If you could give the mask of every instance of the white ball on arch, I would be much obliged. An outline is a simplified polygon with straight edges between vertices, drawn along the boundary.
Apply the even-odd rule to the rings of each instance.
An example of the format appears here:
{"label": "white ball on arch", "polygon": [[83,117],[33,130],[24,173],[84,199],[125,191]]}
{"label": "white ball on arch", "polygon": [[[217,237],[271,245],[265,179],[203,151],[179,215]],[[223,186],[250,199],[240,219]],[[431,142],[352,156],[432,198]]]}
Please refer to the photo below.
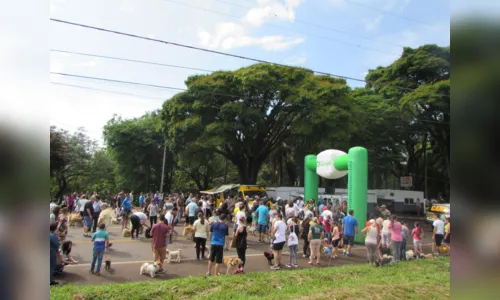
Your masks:
{"label": "white ball on arch", "polygon": [[329,179],[337,179],[347,175],[348,171],[340,171],[335,168],[334,163],[335,158],[341,156],[346,155],[346,153],[340,150],[330,149],[321,152],[317,156],[317,162],[316,173],[321,177]]}

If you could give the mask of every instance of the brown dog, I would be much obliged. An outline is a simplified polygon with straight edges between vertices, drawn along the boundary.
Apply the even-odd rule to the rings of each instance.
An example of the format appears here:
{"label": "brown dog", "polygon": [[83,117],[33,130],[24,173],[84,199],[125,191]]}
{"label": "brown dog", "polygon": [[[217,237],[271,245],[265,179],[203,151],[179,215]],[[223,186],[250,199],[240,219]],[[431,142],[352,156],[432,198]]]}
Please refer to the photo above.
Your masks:
{"label": "brown dog", "polygon": [[243,264],[243,261],[237,257],[224,257],[224,263],[226,266],[227,270],[226,275],[228,275],[231,269],[235,267]]}
{"label": "brown dog", "polygon": [[129,237],[131,236],[131,232],[128,228],[124,228],[122,232],[122,236],[125,237]]}
{"label": "brown dog", "polygon": [[424,257],[427,259],[434,259],[434,255],[432,254],[424,254]]}
{"label": "brown dog", "polygon": [[[186,226],[184,226],[183,231],[183,235],[187,240],[192,239],[194,235],[194,227],[190,225]],[[189,238],[188,236],[189,234]]]}

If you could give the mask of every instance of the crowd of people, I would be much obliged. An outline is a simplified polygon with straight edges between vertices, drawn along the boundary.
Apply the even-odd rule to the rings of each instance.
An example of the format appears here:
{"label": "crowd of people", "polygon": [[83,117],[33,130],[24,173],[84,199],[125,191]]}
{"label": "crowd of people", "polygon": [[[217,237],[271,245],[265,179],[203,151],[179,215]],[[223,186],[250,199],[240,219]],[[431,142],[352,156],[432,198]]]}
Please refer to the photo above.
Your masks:
{"label": "crowd of people", "polygon": [[[158,273],[164,272],[163,266],[168,246],[174,235],[178,235],[175,226],[184,221],[185,225],[192,226],[194,246],[196,250],[196,261],[208,260],[207,275],[219,275],[221,266],[224,262],[224,253],[229,247],[235,248],[240,262],[234,273],[243,273],[246,260],[247,238],[250,233],[258,234],[258,243],[269,243],[274,262],[270,268],[278,271],[282,266],[282,252],[286,244],[290,254],[286,268],[298,268],[299,239],[303,241],[303,258],[308,259],[309,265],[319,265],[324,246],[331,248],[331,258],[336,259],[340,248],[345,256],[350,256],[355,238],[361,233],[364,237],[367,250],[367,262],[372,263],[381,258],[381,249],[386,248],[392,251],[393,260],[397,262],[405,258],[406,240],[410,233],[407,224],[399,221],[397,216],[390,213],[384,205],[377,206],[362,230],[358,231],[359,225],[352,210],[347,211],[347,201],[331,203],[324,200],[314,201],[273,199],[261,198],[257,196],[253,199],[229,196],[216,208],[214,199],[209,195],[174,193],[165,197],[160,193],[140,193],[138,198],[134,200],[134,193],[122,191],[104,203],[96,192],[87,200],[88,193],[80,194],[75,193],[68,195],[62,205],[51,203],[50,226],[51,264],[50,285],[58,284],[53,279],[53,274],[68,264],[79,263],[70,256],[72,243],[65,240],[68,230],[68,214],[72,212],[80,214],[83,219],[83,235],[92,239],[94,246],[92,262],[89,272],[99,276],[105,249],[111,246],[106,230],[113,218],[121,222],[122,230],[131,227],[130,239],[138,239],[140,230],[145,228],[145,236],[151,238],[154,260],[158,265]],[[449,219],[442,226],[437,216],[432,237],[436,245],[440,246],[442,241],[449,244]],[[415,253],[422,253],[422,244],[423,232],[418,221],[411,232]]]}

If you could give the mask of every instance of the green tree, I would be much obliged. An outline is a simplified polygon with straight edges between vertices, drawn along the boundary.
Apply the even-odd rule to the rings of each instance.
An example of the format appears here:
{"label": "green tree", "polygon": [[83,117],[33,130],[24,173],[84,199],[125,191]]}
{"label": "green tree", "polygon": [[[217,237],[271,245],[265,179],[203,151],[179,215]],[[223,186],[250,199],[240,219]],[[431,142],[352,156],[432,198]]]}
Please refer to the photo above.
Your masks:
{"label": "green tree", "polygon": [[310,70],[277,66],[266,64],[257,64],[235,71],[221,71],[206,75],[200,75],[189,77],[186,82],[188,89],[165,102],[162,112],[163,125],[174,150],[178,150],[184,147],[196,147],[210,149],[231,161],[238,170],[240,183],[255,184],[261,166],[272,153],[294,134],[305,136],[318,130],[346,132],[349,122],[350,103],[347,96],[348,89],[344,80],[336,79],[326,76],[317,76]]}
{"label": "green tree", "polygon": [[76,133],[71,134],[67,131],[51,126],[50,131],[50,142],[51,150],[50,155],[51,195],[60,202],[63,200],[63,195],[74,183],[79,181],[83,177],[88,176],[91,166],[92,156],[96,149],[96,142],[91,140],[85,133],[83,129],[79,129]]}
{"label": "green tree", "polygon": [[[379,115],[381,123],[377,125],[376,118],[365,115],[369,120],[365,124],[371,128],[363,128],[364,133],[359,138],[372,136],[377,133],[381,134],[389,140],[388,149],[398,146],[386,154],[395,156],[393,163],[397,175],[417,174],[414,183],[416,188],[423,189],[425,184],[423,176],[427,167],[431,172],[428,177],[438,178],[432,182],[434,192],[448,190],[449,184],[442,184],[449,181],[450,167],[449,163],[450,159],[450,48],[433,45],[425,45],[416,49],[405,48],[401,57],[389,66],[379,67],[374,70],[370,70],[365,79],[369,82],[365,89],[353,91],[353,96],[364,111],[374,115]],[[376,157],[385,152],[377,146],[378,142],[372,139],[370,144],[378,153]],[[383,126],[380,128],[372,128],[379,125]],[[401,155],[405,158],[402,162]],[[366,109],[373,105],[372,109]]]}
{"label": "green tree", "polygon": [[[104,139],[110,154],[116,165],[116,183],[120,188],[133,190],[137,192],[142,191],[150,191],[159,190],[161,182],[161,177],[164,147],[165,147],[165,139],[160,126],[160,120],[156,111],[145,115],[139,118],[130,119],[126,120],[118,116],[114,116],[107,124],[104,128]],[[167,152],[167,157],[165,169],[170,170],[173,163],[172,154]],[[171,173],[166,171],[164,183],[168,189]]]}

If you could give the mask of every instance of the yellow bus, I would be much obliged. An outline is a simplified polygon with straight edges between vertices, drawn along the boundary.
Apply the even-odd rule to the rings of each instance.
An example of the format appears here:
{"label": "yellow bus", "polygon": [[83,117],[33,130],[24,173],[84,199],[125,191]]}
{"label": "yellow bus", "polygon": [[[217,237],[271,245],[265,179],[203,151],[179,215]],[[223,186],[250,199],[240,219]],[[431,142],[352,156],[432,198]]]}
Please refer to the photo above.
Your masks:
{"label": "yellow bus", "polygon": [[202,194],[208,195],[212,195],[212,198],[216,200],[215,207],[218,208],[225,198],[226,199],[230,195],[237,197],[245,198],[247,196],[251,199],[250,204],[254,203],[252,202],[256,195],[260,198],[267,197],[267,194],[264,186],[260,185],[251,185],[229,184],[225,184],[227,185],[222,185],[214,189],[199,192]]}

